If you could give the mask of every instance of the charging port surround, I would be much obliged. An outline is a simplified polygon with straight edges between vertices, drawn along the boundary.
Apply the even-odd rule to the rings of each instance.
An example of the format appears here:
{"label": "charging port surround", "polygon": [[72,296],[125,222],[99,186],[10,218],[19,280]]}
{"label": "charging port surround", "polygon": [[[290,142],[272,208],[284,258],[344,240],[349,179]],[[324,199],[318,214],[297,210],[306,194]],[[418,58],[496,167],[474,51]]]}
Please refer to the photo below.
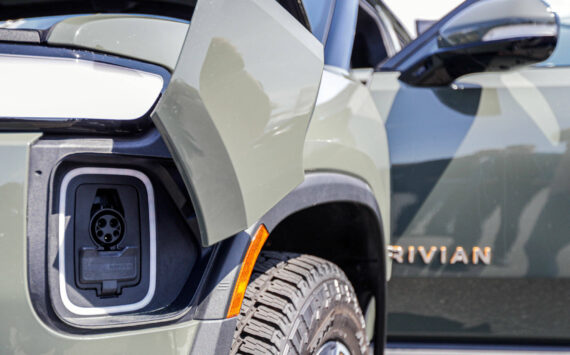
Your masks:
{"label": "charging port surround", "polygon": [[60,272],[66,281],[60,284],[60,291],[63,303],[73,314],[105,314],[136,310],[146,306],[154,294],[156,271],[156,256],[154,204],[154,193],[149,179],[140,172],[128,169],[100,168],[77,168],[66,174],[62,188],[60,214],[70,217],[66,227],[60,234],[60,259]]}

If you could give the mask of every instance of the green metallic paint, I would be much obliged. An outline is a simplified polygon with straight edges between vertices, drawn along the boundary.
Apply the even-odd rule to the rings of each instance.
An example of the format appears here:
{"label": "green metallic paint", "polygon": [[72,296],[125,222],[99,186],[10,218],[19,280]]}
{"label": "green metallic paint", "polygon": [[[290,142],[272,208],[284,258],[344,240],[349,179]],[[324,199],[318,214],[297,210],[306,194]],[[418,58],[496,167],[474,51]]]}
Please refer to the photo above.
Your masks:
{"label": "green metallic paint", "polygon": [[307,128],[316,97],[323,66],[323,46],[278,3],[270,0],[256,1],[250,0],[230,1],[215,0],[198,2],[180,58],[169,86],[152,117],[165,139],[189,190],[196,209],[204,245],[211,245],[248,227],[303,180],[302,150]]}
{"label": "green metallic paint", "polygon": [[[398,340],[443,341],[486,341],[518,343],[568,343],[570,331],[568,299],[570,291],[570,217],[570,152],[567,144],[570,139],[570,73],[568,51],[568,3],[562,1],[546,1],[557,16],[559,27],[556,49],[550,58],[534,67],[522,67],[517,70],[463,76],[448,87],[413,88],[399,81],[400,72],[376,72],[370,88],[380,112],[385,112],[392,167],[392,192],[393,243],[407,250],[407,246],[446,246],[450,257],[457,245],[470,252],[472,247],[492,247],[491,265],[455,263],[441,263],[439,250],[428,266],[417,253],[414,261],[404,257],[401,264],[396,262],[388,289],[388,334]],[[455,16],[461,20],[462,6],[382,66],[381,70],[404,70],[436,50],[440,27]],[[480,12],[483,19],[504,17],[507,22],[514,20],[510,15],[524,8],[506,6],[492,14]],[[464,3],[503,6],[509,2],[480,1]]]}
{"label": "green metallic paint", "polygon": [[47,40],[48,44],[56,46],[79,47],[129,57],[163,66],[172,71],[175,67],[187,33],[189,25],[184,22],[152,17],[128,15],[99,15],[92,15],[72,17],[63,20],[55,25],[49,33]]}
{"label": "green metallic paint", "polygon": [[2,288],[0,295],[0,308],[2,312],[0,319],[0,353],[45,354],[78,353],[85,354],[99,354],[103,351],[111,353],[130,354],[152,353],[159,354],[189,354],[196,331],[201,323],[196,321],[169,326],[97,335],[82,336],[59,333],[45,325],[36,314],[30,300],[27,277],[26,239],[26,214],[29,155],[30,145],[41,136],[35,133],[0,133],[0,161],[4,168],[0,176],[0,262],[0,281]]}
{"label": "green metallic paint", "polygon": [[[390,166],[384,122],[375,106],[368,89],[357,80],[333,68],[329,68],[324,71],[319,95],[307,135],[304,152],[304,166],[306,171],[335,171],[358,177],[366,182],[371,188],[374,193],[383,218],[383,226],[384,242],[389,244],[390,236]],[[390,275],[391,260],[387,260],[387,275]]]}
{"label": "green metallic paint", "polygon": [[[370,88],[380,112],[387,112],[387,128],[392,166],[392,200],[393,244],[403,246],[446,246],[451,254],[457,245],[469,250],[474,246],[492,246],[492,265],[441,264],[438,255],[431,264],[425,265],[418,256],[414,263],[394,264],[393,276],[400,288],[406,285],[408,291],[420,297],[389,301],[389,307],[392,330],[400,335],[447,335],[510,337],[539,337],[532,324],[539,321],[535,312],[532,317],[524,317],[533,292],[534,282],[520,283],[523,279],[543,278],[547,280],[566,279],[570,277],[570,218],[570,154],[568,150],[570,135],[570,87],[570,68],[527,67],[517,71],[475,74],[463,77],[450,87],[432,88],[416,88],[397,81],[398,72],[374,73]],[[501,299],[491,297],[472,304],[470,310],[457,314],[435,311],[438,305],[430,303],[432,292],[462,292],[463,282],[453,291],[453,279],[488,280],[490,286],[495,278],[529,290],[521,294],[520,307],[510,306],[510,311],[515,313],[519,323],[517,327],[506,327],[487,310],[500,308]],[[426,317],[441,314],[440,327],[434,328]],[[431,280],[432,289],[427,288],[415,279]],[[471,282],[478,287],[486,287],[484,281]],[[416,324],[404,330],[400,325],[404,324]],[[553,324],[559,321],[554,317],[550,318]],[[471,322],[475,318],[480,320],[478,324]]]}
{"label": "green metallic paint", "polygon": [[[568,189],[565,178],[570,176],[570,162],[566,148],[570,126],[570,103],[566,98],[570,93],[564,78],[570,79],[570,68],[529,68],[518,71],[469,75],[458,81],[455,88],[417,88],[389,82],[397,79],[393,73],[376,73],[371,88],[381,112],[389,111],[387,126],[395,172],[415,164],[415,175],[393,175],[395,198],[404,205],[395,205],[395,244],[409,245],[493,246],[493,265],[464,267],[448,264],[437,268],[416,264],[398,267],[397,274],[453,275],[457,274],[484,277],[570,277],[564,254],[568,239],[564,229],[566,217],[558,212],[563,209]],[[416,194],[414,202],[406,203],[400,198],[402,193],[411,193],[412,184],[422,185],[421,177],[435,180],[424,185],[430,189],[424,194]],[[549,245],[558,245],[555,249],[527,250],[534,239],[544,241],[548,234]],[[410,203],[419,207],[410,219],[401,219]],[[546,230],[536,229],[540,225],[539,217],[553,224]],[[428,170],[441,162],[446,165],[442,171]],[[398,179],[405,180],[407,185],[398,185]],[[398,93],[394,95],[392,88],[398,88]]]}

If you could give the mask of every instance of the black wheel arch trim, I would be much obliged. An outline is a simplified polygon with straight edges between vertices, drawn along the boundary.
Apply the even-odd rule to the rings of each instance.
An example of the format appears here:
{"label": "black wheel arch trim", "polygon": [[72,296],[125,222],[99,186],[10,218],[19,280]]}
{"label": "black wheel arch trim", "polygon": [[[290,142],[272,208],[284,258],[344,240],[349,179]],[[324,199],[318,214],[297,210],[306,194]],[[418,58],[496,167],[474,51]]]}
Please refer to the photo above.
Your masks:
{"label": "black wheel arch trim", "polygon": [[382,214],[372,189],[364,180],[341,172],[306,172],[304,181],[288,194],[262,217],[250,230],[254,230],[263,223],[269,232],[269,240],[271,240],[271,232],[282,222],[295,213],[308,208],[330,203],[341,202],[348,202],[362,205],[372,211],[376,217],[380,233],[378,237],[378,244],[383,250],[379,253],[378,272],[379,278],[375,292],[376,304],[374,354],[382,354],[386,344],[386,288],[387,284],[385,239],[384,239]]}
{"label": "black wheel arch trim", "polygon": [[[306,174],[304,181],[288,194],[261,218],[259,222],[264,224],[270,233],[281,222],[294,213],[304,209],[327,203],[340,202],[351,202],[363,205],[373,211],[377,218],[379,227],[381,231],[383,226],[382,215],[373,192],[368,184],[360,179],[343,173],[329,172],[311,172]],[[383,242],[384,235],[379,235]]]}
{"label": "black wheel arch trim", "polygon": [[[292,215],[305,209],[329,203],[342,202],[348,202],[361,205],[372,211],[377,220],[379,230],[382,234],[383,227],[381,213],[372,190],[368,184],[360,179],[346,174],[334,172],[306,172],[304,181],[290,192],[248,229],[225,241],[219,242],[222,257],[217,259],[221,269],[227,271],[215,273],[219,277],[210,281],[209,293],[203,298],[202,304],[197,313],[199,319],[218,319],[224,317],[227,311],[240,267],[253,235],[260,225],[264,224],[269,233],[269,241],[271,237],[271,232],[282,222]],[[377,310],[382,312],[381,321],[384,321],[384,301],[386,278],[385,261],[386,255],[385,251],[379,254],[379,272],[382,277],[378,284],[384,289],[378,290],[376,298]],[[381,233],[378,237],[378,245],[384,248],[384,237]],[[381,327],[383,333],[386,327]],[[218,287],[222,283],[225,287]],[[376,319],[380,319],[377,312]]]}

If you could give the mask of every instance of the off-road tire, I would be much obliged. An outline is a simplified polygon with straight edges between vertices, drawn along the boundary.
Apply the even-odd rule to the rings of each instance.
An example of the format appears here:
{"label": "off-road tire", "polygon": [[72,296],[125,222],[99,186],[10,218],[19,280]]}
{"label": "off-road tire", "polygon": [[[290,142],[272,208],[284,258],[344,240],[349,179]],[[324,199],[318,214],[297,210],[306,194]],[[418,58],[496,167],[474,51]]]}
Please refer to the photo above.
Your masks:
{"label": "off-road tire", "polygon": [[244,298],[232,344],[231,354],[313,354],[326,342],[336,340],[342,342],[348,349],[352,355],[365,354],[368,350],[364,319],[352,286],[342,271],[335,264],[314,256],[279,252],[262,252],[256,264]]}

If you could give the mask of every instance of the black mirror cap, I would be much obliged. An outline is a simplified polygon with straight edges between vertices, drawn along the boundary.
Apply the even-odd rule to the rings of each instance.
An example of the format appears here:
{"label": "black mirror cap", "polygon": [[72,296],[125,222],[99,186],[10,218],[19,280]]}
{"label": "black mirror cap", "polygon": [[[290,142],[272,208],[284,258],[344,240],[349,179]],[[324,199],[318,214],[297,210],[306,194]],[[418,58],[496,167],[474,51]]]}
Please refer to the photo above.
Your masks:
{"label": "black mirror cap", "polygon": [[512,38],[466,45],[441,49],[419,61],[403,72],[398,79],[413,86],[448,86],[456,79],[467,74],[492,71],[506,71],[521,66],[535,64],[548,59],[556,47],[557,41],[557,36],[542,36],[538,37],[532,37]]}

